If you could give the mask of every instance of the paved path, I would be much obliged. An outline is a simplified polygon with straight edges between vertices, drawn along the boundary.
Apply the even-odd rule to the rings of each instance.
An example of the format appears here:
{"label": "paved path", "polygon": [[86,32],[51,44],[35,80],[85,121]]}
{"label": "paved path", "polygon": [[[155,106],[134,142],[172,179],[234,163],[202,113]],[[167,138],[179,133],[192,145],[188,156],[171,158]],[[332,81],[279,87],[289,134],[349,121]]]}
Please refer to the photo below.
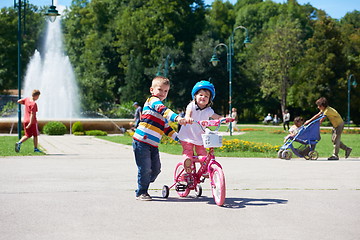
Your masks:
{"label": "paved path", "polygon": [[180,199],[175,191],[171,191],[169,199],[162,199],[160,190],[163,184],[171,185],[173,170],[180,157],[162,153],[162,172],[155,183],[151,185],[150,193],[155,199],[151,202],[136,201],[134,191],[136,187],[136,170],[131,147],[108,142],[91,137],[61,136],[49,136],[41,135],[40,142],[47,152],[47,156],[8,157],[0,158],[0,240],[24,240],[105,239],[236,239],[254,240],[271,239],[328,239],[345,240],[360,239],[360,159],[344,159],[337,161],[292,159],[291,161],[274,159],[219,158],[225,172],[227,184],[227,198],[224,207],[217,207],[212,199],[208,181],[203,184],[204,197],[198,198],[191,197]]}

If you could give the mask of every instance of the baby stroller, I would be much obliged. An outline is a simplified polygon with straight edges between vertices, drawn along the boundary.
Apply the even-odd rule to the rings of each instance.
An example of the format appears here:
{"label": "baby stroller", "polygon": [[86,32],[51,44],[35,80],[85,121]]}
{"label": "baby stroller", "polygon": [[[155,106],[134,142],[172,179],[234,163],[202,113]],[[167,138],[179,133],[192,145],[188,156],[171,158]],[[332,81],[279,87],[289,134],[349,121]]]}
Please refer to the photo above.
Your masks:
{"label": "baby stroller", "polygon": [[[301,126],[298,133],[293,137],[288,138],[285,143],[278,152],[278,157],[282,159],[290,160],[292,156],[292,152],[299,157],[303,157],[307,160],[318,160],[318,153],[315,149],[316,145],[321,139],[320,134],[320,120],[326,116],[322,116],[316,119],[305,126]],[[298,143],[299,147],[294,147],[294,142]]]}

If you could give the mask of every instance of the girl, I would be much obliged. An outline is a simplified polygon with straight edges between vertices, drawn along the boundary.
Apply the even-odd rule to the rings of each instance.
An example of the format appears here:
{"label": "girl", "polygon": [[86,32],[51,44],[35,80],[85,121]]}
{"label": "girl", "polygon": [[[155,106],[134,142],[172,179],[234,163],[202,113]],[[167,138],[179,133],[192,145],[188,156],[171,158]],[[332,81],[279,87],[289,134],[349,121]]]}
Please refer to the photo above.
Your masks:
{"label": "girl", "polygon": [[[186,109],[185,118],[187,123],[191,123],[194,121],[208,120],[209,118],[216,119],[220,119],[223,117],[213,112],[215,111],[211,108],[212,102],[215,96],[215,90],[214,85],[209,82],[204,80],[195,84],[192,90],[192,101],[187,105]],[[194,155],[194,148],[198,156],[203,156],[207,155],[206,149],[203,145],[201,134],[205,133],[198,124],[189,124],[181,127],[180,131],[178,136],[181,142],[183,149],[183,155],[185,156],[184,167],[186,172],[189,173],[191,172],[191,168],[192,162],[191,160]]]}

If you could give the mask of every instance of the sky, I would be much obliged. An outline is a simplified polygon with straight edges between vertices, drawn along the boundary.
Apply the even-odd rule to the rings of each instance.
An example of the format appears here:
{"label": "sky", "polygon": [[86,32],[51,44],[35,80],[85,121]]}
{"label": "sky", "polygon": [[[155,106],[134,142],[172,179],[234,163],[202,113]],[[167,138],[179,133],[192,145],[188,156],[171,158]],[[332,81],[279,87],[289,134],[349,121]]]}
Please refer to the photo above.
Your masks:
{"label": "sky", "polygon": [[[304,4],[309,3],[313,6],[319,9],[325,10],[325,12],[333,18],[339,19],[343,17],[347,12],[351,12],[354,10],[360,11],[360,0],[298,0],[299,4]],[[47,5],[51,6],[52,0],[28,0],[32,4],[42,6]],[[14,4],[14,0],[0,0],[0,8],[5,7],[12,7]],[[54,5],[70,6],[72,0],[54,0]],[[205,0],[205,3],[210,5],[214,0]],[[286,2],[286,0],[274,0],[272,1],[281,3]],[[238,0],[228,0],[234,4]],[[58,2],[58,4],[55,3]]]}

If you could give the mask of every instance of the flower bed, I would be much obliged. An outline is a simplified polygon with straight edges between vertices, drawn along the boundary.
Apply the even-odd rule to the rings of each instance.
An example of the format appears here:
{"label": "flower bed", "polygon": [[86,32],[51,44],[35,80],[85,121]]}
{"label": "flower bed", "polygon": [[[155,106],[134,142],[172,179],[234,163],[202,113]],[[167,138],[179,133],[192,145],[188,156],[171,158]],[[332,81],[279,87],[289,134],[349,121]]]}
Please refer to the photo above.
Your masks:
{"label": "flower bed", "polygon": [[259,152],[277,152],[281,146],[274,146],[269,144],[252,142],[248,141],[245,141],[237,139],[228,140],[224,139],[223,142],[223,146],[217,149],[216,150],[216,151],[225,152],[230,152],[241,151],[246,152],[244,151]]}

